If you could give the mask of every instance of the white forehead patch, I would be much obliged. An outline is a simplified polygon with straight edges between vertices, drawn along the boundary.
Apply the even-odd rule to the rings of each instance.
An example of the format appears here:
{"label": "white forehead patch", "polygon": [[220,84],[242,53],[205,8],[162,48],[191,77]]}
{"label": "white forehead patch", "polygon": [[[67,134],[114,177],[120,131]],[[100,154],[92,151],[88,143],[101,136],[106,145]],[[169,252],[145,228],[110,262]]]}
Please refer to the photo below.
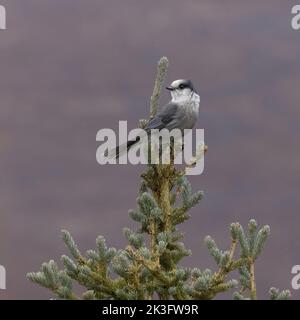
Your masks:
{"label": "white forehead patch", "polygon": [[180,80],[176,80],[171,83],[171,87],[176,88],[183,82],[185,81],[182,79],[178,79]]}

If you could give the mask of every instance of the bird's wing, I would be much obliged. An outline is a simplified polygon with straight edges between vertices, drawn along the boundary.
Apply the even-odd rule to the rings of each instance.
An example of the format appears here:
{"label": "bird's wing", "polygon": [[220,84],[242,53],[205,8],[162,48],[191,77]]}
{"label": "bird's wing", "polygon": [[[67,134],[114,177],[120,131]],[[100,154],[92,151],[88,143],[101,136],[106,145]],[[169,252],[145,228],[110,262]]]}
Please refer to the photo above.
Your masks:
{"label": "bird's wing", "polygon": [[152,129],[160,129],[158,130],[165,128],[171,130],[175,128],[176,118],[177,120],[180,116],[180,111],[178,105],[172,102],[169,102],[163,109],[163,110],[158,113],[154,118],[150,120],[148,124],[146,125],[145,129],[148,133]]}

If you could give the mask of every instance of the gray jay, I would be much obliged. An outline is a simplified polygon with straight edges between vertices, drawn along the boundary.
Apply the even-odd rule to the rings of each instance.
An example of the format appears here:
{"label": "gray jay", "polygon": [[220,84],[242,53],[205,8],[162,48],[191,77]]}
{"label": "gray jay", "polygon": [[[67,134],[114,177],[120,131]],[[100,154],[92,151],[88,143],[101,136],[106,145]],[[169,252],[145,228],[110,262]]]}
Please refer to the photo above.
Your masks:
{"label": "gray jay", "polygon": [[[197,121],[200,101],[200,96],[195,91],[192,82],[188,80],[179,79],[172,82],[166,89],[170,91],[171,95],[171,101],[168,102],[155,117],[150,120],[143,129],[144,129],[149,137],[152,129],[166,129],[170,131],[174,129],[179,129],[183,132],[184,129],[192,129]],[[119,146],[115,149],[108,152],[108,158],[118,158],[128,151],[131,148],[139,143],[140,139],[138,136],[137,139],[129,141],[124,144]]]}

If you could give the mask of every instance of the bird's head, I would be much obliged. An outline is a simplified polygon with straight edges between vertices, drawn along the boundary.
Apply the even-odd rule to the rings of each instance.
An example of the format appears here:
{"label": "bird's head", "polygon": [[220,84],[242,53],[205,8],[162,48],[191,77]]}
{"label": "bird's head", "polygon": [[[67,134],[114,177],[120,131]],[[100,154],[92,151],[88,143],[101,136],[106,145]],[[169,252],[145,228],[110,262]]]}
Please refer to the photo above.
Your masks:
{"label": "bird's head", "polygon": [[166,87],[166,89],[170,90],[171,96],[172,96],[172,100],[175,101],[190,99],[194,92],[194,87],[191,81],[190,80],[178,79],[180,80],[176,80],[171,83],[170,86]]}

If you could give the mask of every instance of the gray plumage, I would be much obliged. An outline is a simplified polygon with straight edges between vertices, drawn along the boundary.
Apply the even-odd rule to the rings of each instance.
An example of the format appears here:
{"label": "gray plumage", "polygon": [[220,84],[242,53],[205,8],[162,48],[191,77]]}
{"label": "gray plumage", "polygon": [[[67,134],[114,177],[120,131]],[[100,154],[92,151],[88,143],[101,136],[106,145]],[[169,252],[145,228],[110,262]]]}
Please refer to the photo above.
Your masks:
{"label": "gray plumage", "polygon": [[[174,129],[179,129],[183,131],[185,129],[192,129],[194,126],[198,118],[198,113],[200,101],[200,97],[194,90],[193,83],[189,80],[176,80],[168,87],[165,88],[171,91],[172,100],[166,105],[162,109],[156,116],[147,123],[144,129],[147,133],[149,135],[152,129],[166,129],[170,131]],[[108,156],[117,158],[121,156],[140,141],[139,136],[136,140],[132,140],[108,152]]]}

